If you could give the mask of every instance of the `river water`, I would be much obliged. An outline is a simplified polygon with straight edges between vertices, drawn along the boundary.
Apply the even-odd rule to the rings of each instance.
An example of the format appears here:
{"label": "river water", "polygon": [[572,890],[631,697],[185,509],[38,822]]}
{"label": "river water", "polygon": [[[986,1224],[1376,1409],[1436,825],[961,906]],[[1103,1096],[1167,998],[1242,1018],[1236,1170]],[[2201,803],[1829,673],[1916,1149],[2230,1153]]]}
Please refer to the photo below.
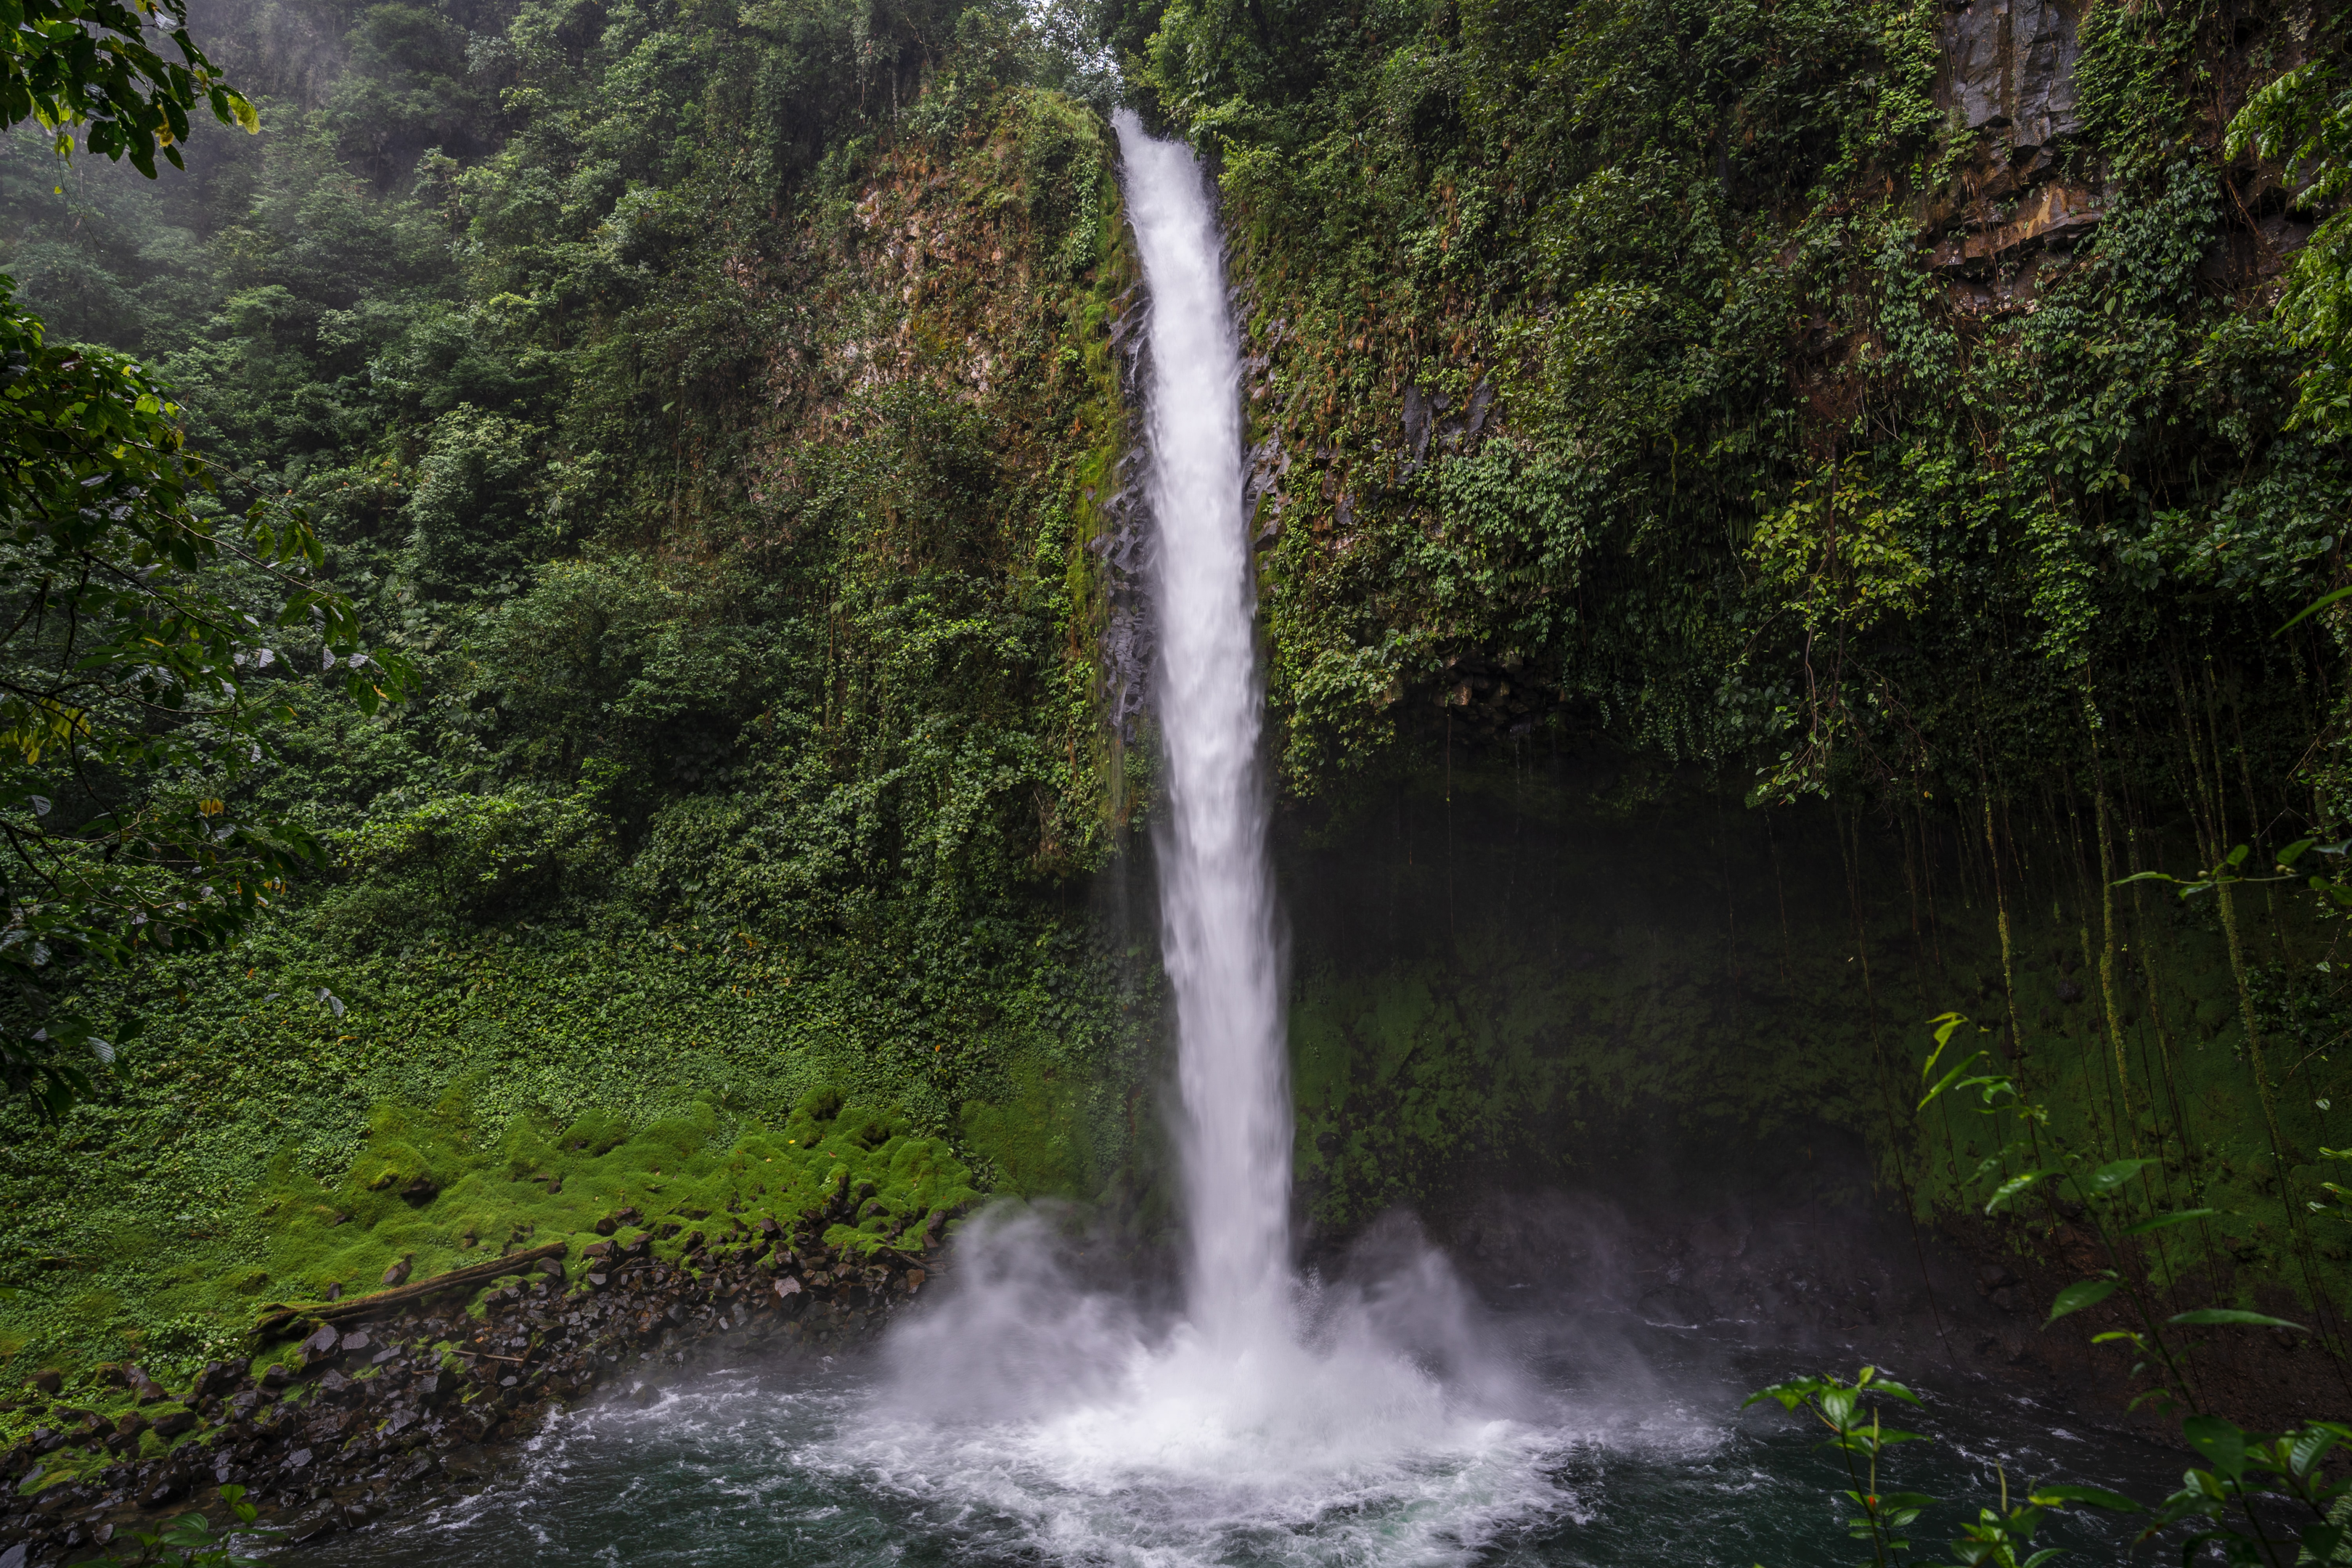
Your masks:
{"label": "river water", "polygon": [[[1189,1568],[1194,1564],[1388,1568],[1486,1565],[1829,1568],[1868,1557],[1840,1528],[1842,1472],[1803,1426],[1777,1411],[1738,1415],[1738,1391],[1792,1367],[1757,1360],[1743,1375],[1698,1336],[1641,1333],[1621,1350],[1647,1370],[1643,1387],[1594,1385],[1566,1363],[1530,1368],[1559,1398],[1548,1419],[1467,1423],[1416,1439],[1286,1455],[1177,1430],[1105,1432],[1090,1422],[943,1421],[899,1404],[886,1361],[789,1362],[712,1370],[682,1380],[643,1407],[622,1399],[565,1416],[516,1452],[478,1489],[290,1556],[302,1568],[513,1568],[525,1564],[691,1564],[698,1568],[951,1563],[977,1568]],[[1947,1498],[1915,1538],[1937,1544],[1998,1489],[1997,1463],[2011,1478],[2087,1482],[2157,1497],[2180,1460],[1983,1390],[1932,1400],[1914,1423],[1936,1440],[1906,1447],[1893,1483]],[[2126,1535],[2102,1516],[2067,1514],[2045,1528],[2042,1542],[2072,1548],[2062,1564],[2120,1562]],[[1541,1340],[1540,1318],[1503,1324]]]}
{"label": "river water", "polygon": [[[1152,698],[1166,772],[1157,837],[1163,946],[1176,1011],[1187,1264],[1181,1306],[1160,1312],[1066,1272],[1055,1226],[1015,1210],[981,1217],[960,1235],[951,1284],[861,1361],[735,1365],[562,1418],[481,1489],[303,1556],[317,1564],[732,1563],[1195,1564],[1835,1563],[1863,1553],[1841,1531],[1843,1472],[1801,1424],[1778,1413],[1738,1417],[1738,1391],[1797,1369],[1687,1332],[1538,1310],[1501,1313],[1473,1299],[1440,1254],[1408,1239],[1354,1283],[1327,1287],[1292,1273],[1281,964],[1259,755],[1262,702],[1243,492],[1240,369],[1213,192],[1186,148],[1150,137],[1118,116],[1128,206],[1150,294],[1149,431],[1159,661]],[[1980,1500],[1995,1494],[1995,1462],[2023,1476],[2147,1487],[2160,1462],[2097,1446],[1981,1392],[1951,1405],[1937,1444],[1906,1453],[1899,1486]],[[2115,1542],[2070,1520],[2058,1531],[2111,1559]],[[2084,1473],[2095,1452],[2139,1474]]]}

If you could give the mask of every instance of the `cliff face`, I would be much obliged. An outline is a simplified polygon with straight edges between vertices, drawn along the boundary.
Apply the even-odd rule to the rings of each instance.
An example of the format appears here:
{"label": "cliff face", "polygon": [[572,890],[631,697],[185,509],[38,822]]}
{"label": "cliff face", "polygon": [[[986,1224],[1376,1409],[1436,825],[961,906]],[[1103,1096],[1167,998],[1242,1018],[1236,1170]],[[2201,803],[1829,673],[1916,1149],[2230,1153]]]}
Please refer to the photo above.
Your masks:
{"label": "cliff face", "polygon": [[2305,20],[2149,19],[2111,5],[1710,13],[1625,3],[1557,18],[1496,5],[1328,34],[1277,72],[1250,32],[1214,28],[1210,7],[1171,6],[1153,56],[1168,110],[1220,146],[1251,325],[1267,600],[1288,784],[1306,797],[1448,724],[1495,740],[1544,722],[1730,770],[1771,796],[1853,789],[1913,803],[2042,787],[2080,768],[2098,726],[2147,792],[2178,763],[2181,709],[2163,654],[2210,647],[2242,672],[2252,771],[2279,788],[2310,733],[2308,711],[2252,711],[2329,665],[2333,643],[2272,645],[2265,634],[2327,581],[2344,496],[2337,442],[2286,424],[2297,364],[2265,321],[2271,288],[2300,230],[2279,173],[2221,155],[2227,106],[2305,49]]}
{"label": "cliff face", "polygon": [[[1249,337],[1256,524],[1299,917],[1296,1031],[1304,1215],[1341,1236],[1391,1202],[1414,1205],[1504,1274],[1544,1269],[1540,1192],[1638,1214],[1634,1296],[1674,1280],[1674,1237],[1766,1236],[1770,1214],[1845,1211],[1852,1244],[1723,1273],[1723,1292],[1771,1294],[1770,1271],[1837,1275],[1913,1240],[1866,1235],[1864,1215],[1910,1209],[1988,1253],[1982,1277],[1951,1279],[1977,1354],[2038,1363],[2013,1315],[2047,1305],[2003,1263],[2082,1252],[2069,1219],[1988,1233],[1967,1223],[1991,1124],[1916,1116],[1930,1016],[1969,1011],[2079,1152],[2153,1159],[2145,1203],[2224,1207],[2234,1218],[2153,1262],[2168,1288],[2332,1321],[2351,1249],[2303,1205],[2327,1178],[2332,1068],[2306,1050],[2344,1018],[2331,926],[2290,893],[2221,910],[2116,879],[2275,847],[2339,819],[2339,633],[2272,633],[2335,580],[2352,479],[2342,438],[2291,420],[2301,361],[2268,319],[2282,267],[2310,228],[2291,173],[2223,153],[2223,126],[2252,89],[2331,41],[2320,16],[1985,4],[1924,8],[1468,5],[1314,26],[1306,12],[1171,5],[1149,56],[1162,110],[1218,150]],[[1859,1284],[1849,1314],[1924,1313],[1927,1279]],[[2276,1367],[2264,1414],[2311,1414]]]}

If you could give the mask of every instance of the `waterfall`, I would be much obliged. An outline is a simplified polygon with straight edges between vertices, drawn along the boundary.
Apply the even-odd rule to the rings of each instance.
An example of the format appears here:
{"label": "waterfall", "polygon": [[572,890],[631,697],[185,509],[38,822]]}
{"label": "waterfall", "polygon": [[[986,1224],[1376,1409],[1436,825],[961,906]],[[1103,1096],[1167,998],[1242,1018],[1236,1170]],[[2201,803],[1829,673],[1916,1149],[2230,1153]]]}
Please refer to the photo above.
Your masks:
{"label": "waterfall", "polygon": [[1171,1316],[1141,1293],[1087,1282],[1070,1206],[1008,1202],[976,1215],[957,1236],[946,1291],[894,1326],[884,1349],[888,1375],[843,1447],[856,1464],[964,1520],[1003,1520],[1024,1542],[1020,1561],[1202,1568],[1274,1560],[1322,1565],[1464,1563],[1526,1521],[1554,1516],[1572,1500],[1553,1477],[1564,1434],[1449,1264],[1404,1221],[1359,1250],[1351,1278],[1295,1278],[1287,1224],[1292,1133],[1265,792],[1258,758],[1263,720],[1244,489],[1240,360],[1212,189],[1188,148],[1146,136],[1133,114],[1117,115],[1127,206],[1149,289],[1148,495],[1156,525],[1151,579],[1158,637],[1152,697],[1164,761],[1164,806],[1155,820],[1165,966],[1174,994],[1181,1111],[1179,1138],[1190,1248],[1185,1311]]}
{"label": "waterfall", "polygon": [[1174,993],[1183,1113],[1181,1145],[1191,1244],[1190,1300],[1194,1325],[1213,1345],[1235,1352],[1270,1334],[1286,1334],[1290,1124],[1272,886],[1266,854],[1267,806],[1257,763],[1262,706],[1254,641],[1254,592],[1245,530],[1239,350],[1226,302],[1223,247],[1209,184],[1188,147],[1147,136],[1131,111],[1116,118],[1127,174],[1126,196],[1150,296],[1149,493],[1157,526],[1154,589],[1160,650],[1153,691],[1165,764],[1167,809],[1157,827],[1165,966]]}

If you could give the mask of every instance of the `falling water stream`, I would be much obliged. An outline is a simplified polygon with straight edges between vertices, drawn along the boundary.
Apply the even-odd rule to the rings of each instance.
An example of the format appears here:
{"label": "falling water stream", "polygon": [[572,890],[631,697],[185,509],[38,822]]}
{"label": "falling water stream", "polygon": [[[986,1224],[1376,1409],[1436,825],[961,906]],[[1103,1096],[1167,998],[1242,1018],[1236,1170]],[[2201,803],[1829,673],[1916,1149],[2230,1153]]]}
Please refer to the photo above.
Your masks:
{"label": "falling water stream", "polygon": [[1175,1000],[1183,1120],[1181,1142],[1192,1253],[1190,1310],[1203,1338],[1231,1354],[1286,1333],[1290,1126],[1265,797],[1256,768],[1262,702],[1253,633],[1254,596],[1244,517],[1239,353],[1226,304],[1223,246],[1208,186],[1185,146],[1146,137],[1131,111],[1118,117],[1131,220],[1150,294],[1150,491],[1158,531],[1154,588],[1160,652],[1153,696],[1165,754],[1168,807],[1159,837],[1164,961]]}
{"label": "falling water stream", "polygon": [[[1261,703],[1243,493],[1240,373],[1213,193],[1191,153],[1118,116],[1128,204],[1150,295],[1149,428],[1160,658],[1154,689],[1167,784],[1158,847],[1165,964],[1176,1002],[1189,1265],[1181,1310],[1078,1279],[1050,1215],[984,1214],[960,1237],[951,1292],[895,1328],[871,1361],[719,1368],[666,1390],[650,1408],[616,1401],[560,1419],[488,1488],[309,1553],[320,1564],[661,1563],[1301,1564],[1837,1563],[1851,1560],[1827,1498],[1843,1479],[1800,1430],[1738,1418],[1720,1352],[1636,1320],[1572,1321],[1535,1306],[1500,1313],[1475,1301],[1441,1256],[1402,1233],[1349,1285],[1295,1275],[1288,1232],[1290,1135],[1278,943],[1259,753]],[[1937,1461],[1949,1492],[1982,1494],[1996,1458],[2047,1474],[2067,1468],[2066,1434],[2023,1442],[1983,1412],[1949,1431]]]}

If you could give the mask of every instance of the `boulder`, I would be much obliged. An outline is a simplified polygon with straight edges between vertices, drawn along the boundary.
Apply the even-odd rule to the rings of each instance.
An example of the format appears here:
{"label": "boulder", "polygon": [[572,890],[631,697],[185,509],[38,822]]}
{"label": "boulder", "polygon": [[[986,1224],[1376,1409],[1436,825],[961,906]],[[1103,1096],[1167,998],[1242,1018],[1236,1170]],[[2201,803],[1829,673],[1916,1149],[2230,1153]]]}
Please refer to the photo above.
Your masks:
{"label": "boulder", "polygon": [[394,1288],[404,1284],[409,1278],[412,1266],[412,1259],[404,1255],[401,1259],[390,1266],[383,1274],[381,1281],[385,1288]]}
{"label": "boulder", "polygon": [[192,1384],[191,1396],[194,1398],[211,1397],[226,1394],[244,1377],[250,1365],[248,1359],[209,1362]]}
{"label": "boulder", "polygon": [[331,1325],[323,1325],[299,1346],[296,1352],[297,1363],[302,1370],[307,1370],[332,1357],[336,1352],[341,1338],[340,1331]]}
{"label": "boulder", "polygon": [[35,1373],[31,1379],[32,1384],[43,1394],[54,1396],[61,1391],[63,1377],[62,1372],[53,1369],[42,1369]]}

